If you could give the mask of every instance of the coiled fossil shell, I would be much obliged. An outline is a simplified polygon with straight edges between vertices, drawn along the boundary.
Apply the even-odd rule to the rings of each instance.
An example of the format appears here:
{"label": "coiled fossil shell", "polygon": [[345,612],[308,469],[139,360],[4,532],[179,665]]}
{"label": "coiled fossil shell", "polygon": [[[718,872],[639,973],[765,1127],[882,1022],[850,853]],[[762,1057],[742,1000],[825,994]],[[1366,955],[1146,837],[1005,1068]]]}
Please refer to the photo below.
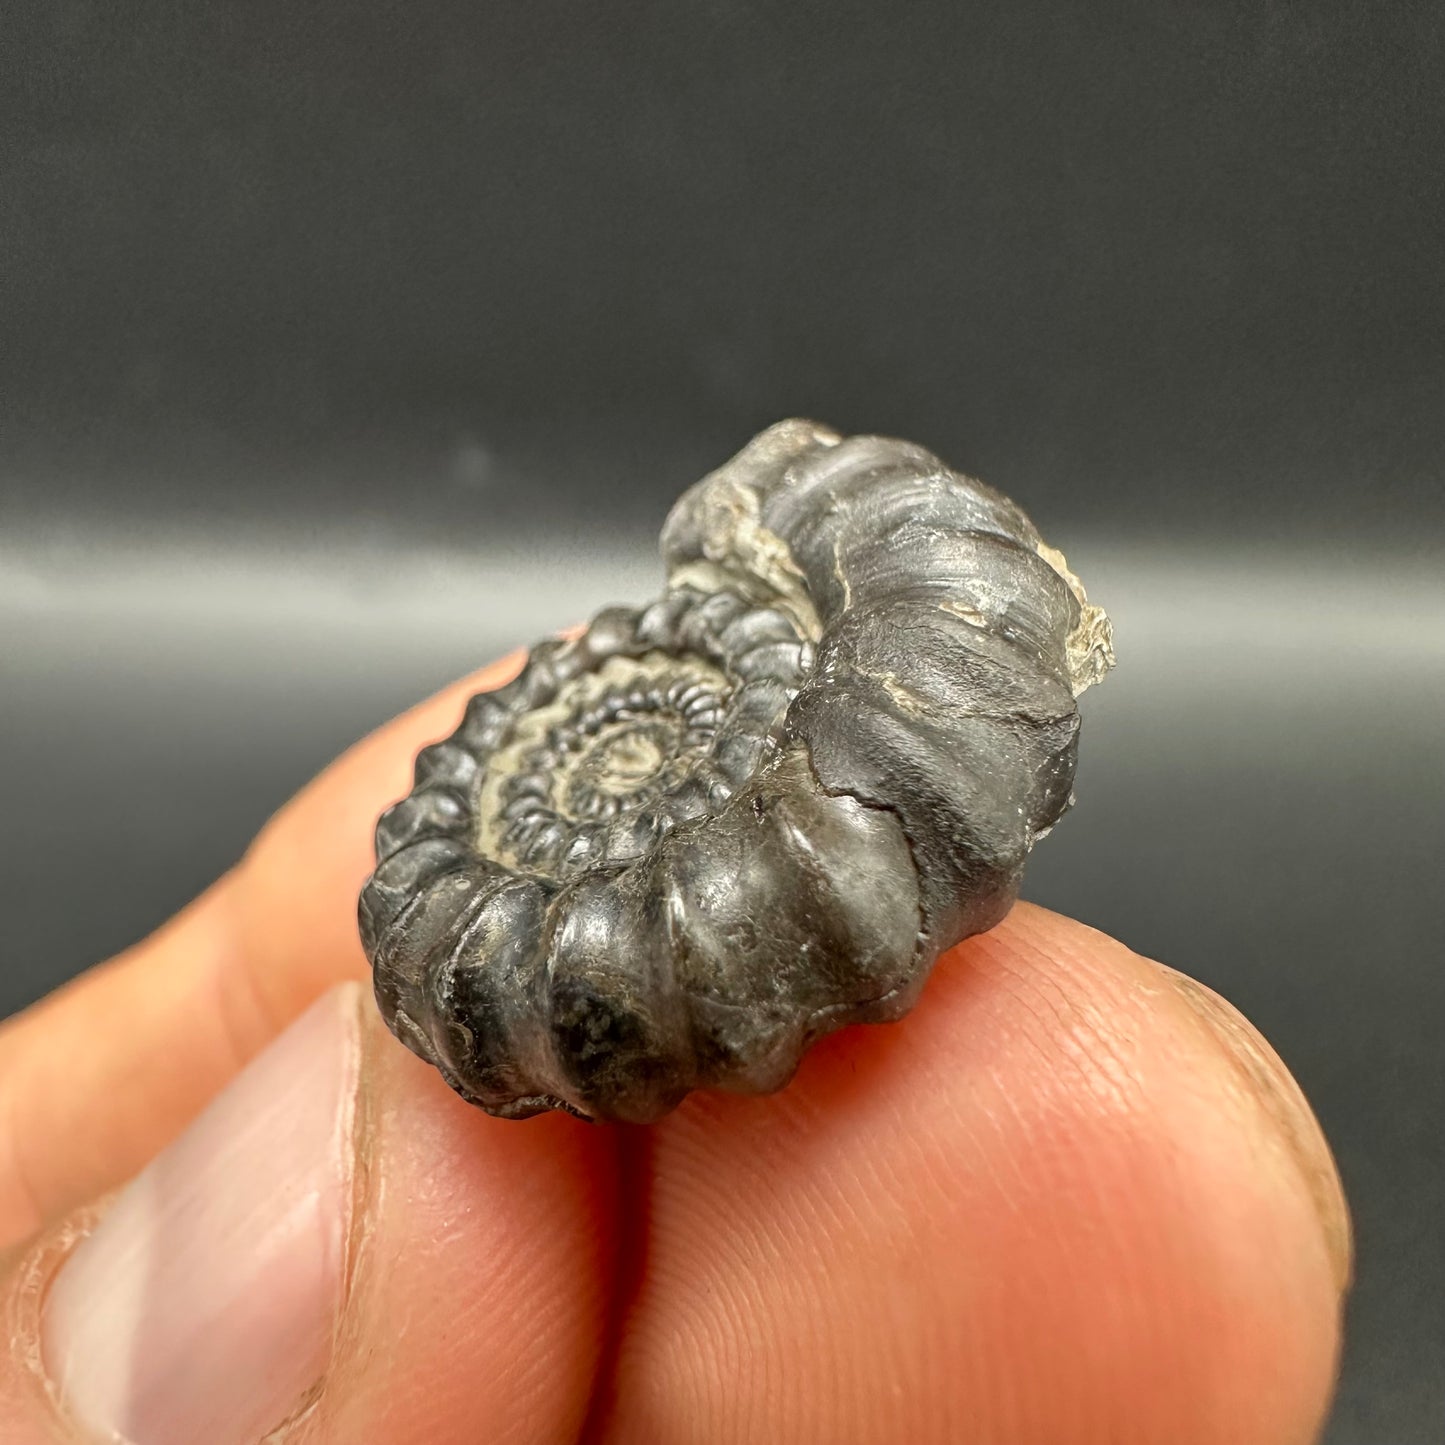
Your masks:
{"label": "coiled fossil shell", "polygon": [[787,420],[771,428],[678,500],[662,532],[668,587],[649,607],[605,610],[576,640],[541,642],[515,682],[472,699],[455,734],[418,755],[414,791],[380,819],[376,871],[361,894],[360,925],[380,1007],[392,1030],[474,1104],[508,1118],[557,1107],[589,1118],[650,1122],[698,1086],[760,1092],[782,1087],[813,1040],[849,1022],[896,1020],[912,1006],[938,953],[1000,921],[1015,898],[1028,852],[1070,804],[1079,721],[1074,698],[1113,664],[1108,621],[1014,503],[906,443]]}

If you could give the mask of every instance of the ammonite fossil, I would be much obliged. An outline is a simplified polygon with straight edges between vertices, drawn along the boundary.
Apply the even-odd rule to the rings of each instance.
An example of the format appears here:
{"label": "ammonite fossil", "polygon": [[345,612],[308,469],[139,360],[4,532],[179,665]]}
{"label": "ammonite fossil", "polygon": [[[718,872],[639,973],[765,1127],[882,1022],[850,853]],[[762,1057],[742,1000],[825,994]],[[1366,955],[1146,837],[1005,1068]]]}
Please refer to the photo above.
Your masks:
{"label": "ammonite fossil", "polygon": [[517,1119],[553,1107],[598,1120],[653,1121],[698,1086],[761,1092],[782,1087],[813,1040],[849,1022],[896,1020],[912,1006],[938,953],[1001,920],[1015,898],[1027,854],[1070,804],[1079,722],[1074,697],[1112,665],[1109,622],[1016,504],[910,443],[870,436],[846,437],[796,419],[775,425],[678,500],[662,532],[667,588],[650,606],[604,610],[576,639],[541,642],[513,683],[472,699],[455,734],[418,755],[414,790],[379,821],[376,870],[361,896],[360,923],[381,1010],[394,1032],[465,1097],[494,1114]]}

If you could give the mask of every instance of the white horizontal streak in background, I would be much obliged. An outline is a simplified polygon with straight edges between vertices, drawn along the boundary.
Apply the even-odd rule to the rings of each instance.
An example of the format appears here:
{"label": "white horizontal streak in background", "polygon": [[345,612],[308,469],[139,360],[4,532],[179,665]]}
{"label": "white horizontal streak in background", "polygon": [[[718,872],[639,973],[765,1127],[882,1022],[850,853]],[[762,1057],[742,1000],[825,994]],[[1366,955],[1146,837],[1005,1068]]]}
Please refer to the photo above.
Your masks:
{"label": "white horizontal streak in background", "polygon": [[[641,546],[610,542],[587,550],[532,544],[445,550],[404,543],[385,549],[340,538],[323,548],[251,537],[236,545],[176,537],[123,541],[73,534],[66,538],[0,538],[0,659],[18,660],[30,639],[54,638],[54,625],[91,627],[100,636],[139,631],[155,646],[213,634],[235,644],[285,628],[289,646],[343,639],[350,648],[364,643],[382,656],[399,648],[505,648],[526,643],[537,633],[584,618],[610,602],[643,602],[658,591],[664,574],[656,554]],[[1308,551],[1222,553],[1217,547],[1178,550],[1085,543],[1069,549],[1071,563],[1115,620],[1122,660],[1137,648],[1166,647],[1181,661],[1205,652],[1257,653],[1331,672],[1377,653],[1412,653],[1425,667],[1445,663],[1445,569],[1415,561],[1400,568],[1384,553],[1327,557]]]}

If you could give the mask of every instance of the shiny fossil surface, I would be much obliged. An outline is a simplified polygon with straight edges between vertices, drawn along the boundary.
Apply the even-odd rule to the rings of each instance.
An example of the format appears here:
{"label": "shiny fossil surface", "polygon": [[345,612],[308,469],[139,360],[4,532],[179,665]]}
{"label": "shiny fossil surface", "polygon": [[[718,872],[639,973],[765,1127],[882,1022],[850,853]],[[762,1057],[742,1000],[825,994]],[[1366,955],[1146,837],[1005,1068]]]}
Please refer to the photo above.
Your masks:
{"label": "shiny fossil surface", "polygon": [[380,819],[376,870],[362,893],[359,921],[380,1007],[392,1030],[468,1100],[508,1118],[557,1107],[589,1118],[650,1122],[699,1086],[763,1093],[783,1086],[811,1042],[846,1023],[895,1020],[911,1007],[940,951],[1001,921],[1016,896],[1027,854],[1071,803],[1079,721],[1074,698],[1113,664],[1108,620],[1014,502],[907,443],[787,420],[769,429],[677,501],[661,535],[668,585],[652,605],[603,611],[578,638],[539,643],[513,683],[473,698],[456,733],[419,754],[413,791]]}

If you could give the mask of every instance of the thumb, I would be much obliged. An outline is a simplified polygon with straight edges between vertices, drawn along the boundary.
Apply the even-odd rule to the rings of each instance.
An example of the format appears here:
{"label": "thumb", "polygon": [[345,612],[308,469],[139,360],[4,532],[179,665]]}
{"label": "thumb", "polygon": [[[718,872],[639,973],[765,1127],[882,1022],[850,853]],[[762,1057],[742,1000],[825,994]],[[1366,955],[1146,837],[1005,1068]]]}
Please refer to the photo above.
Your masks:
{"label": "thumb", "polygon": [[23,1445],[82,1437],[160,1445],[247,1445],[277,1429],[284,1441],[435,1445],[486,1438],[544,1442],[577,1437],[592,1390],[609,1291],[614,1187],[610,1134],[558,1116],[521,1128],[492,1120],[453,1097],[433,1072],[381,1034],[355,983],[332,989],[248,1066],[188,1129],[108,1204],[70,1216],[13,1259],[1,1287],[12,1347],[0,1370],[0,1438]]}

